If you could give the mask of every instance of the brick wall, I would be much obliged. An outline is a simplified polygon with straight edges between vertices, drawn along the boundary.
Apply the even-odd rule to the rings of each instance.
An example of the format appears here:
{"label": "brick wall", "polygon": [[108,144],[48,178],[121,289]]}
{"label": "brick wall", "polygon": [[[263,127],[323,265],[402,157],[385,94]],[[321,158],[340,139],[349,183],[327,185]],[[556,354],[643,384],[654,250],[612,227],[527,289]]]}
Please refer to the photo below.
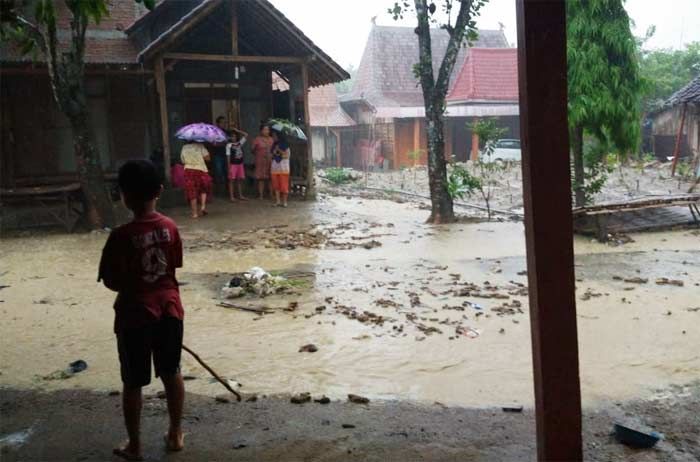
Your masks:
{"label": "brick wall", "polygon": [[[147,11],[143,6],[132,0],[107,0],[109,13],[109,16],[105,17],[99,24],[91,24],[89,29],[98,30],[122,30],[126,28]],[[58,25],[59,29],[69,29],[71,15],[64,2],[55,1],[55,5],[58,17]]]}

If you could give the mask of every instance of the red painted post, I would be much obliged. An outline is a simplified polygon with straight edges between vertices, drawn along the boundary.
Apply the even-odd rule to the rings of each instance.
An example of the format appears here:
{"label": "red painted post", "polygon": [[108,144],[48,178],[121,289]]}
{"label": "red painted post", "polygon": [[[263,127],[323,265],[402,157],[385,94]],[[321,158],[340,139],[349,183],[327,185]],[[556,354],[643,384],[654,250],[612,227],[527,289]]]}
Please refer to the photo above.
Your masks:
{"label": "red painted post", "polygon": [[567,109],[566,24],[565,2],[545,0],[517,0],[518,59],[525,222],[536,409],[538,461],[582,461],[581,409],[575,295],[573,238]]}
{"label": "red painted post", "polygon": [[676,168],[680,153],[681,140],[683,131],[683,127],[685,123],[686,114],[687,108],[687,104],[683,104],[682,114],[680,123],[676,139],[674,148],[672,166],[672,176],[674,176]]}

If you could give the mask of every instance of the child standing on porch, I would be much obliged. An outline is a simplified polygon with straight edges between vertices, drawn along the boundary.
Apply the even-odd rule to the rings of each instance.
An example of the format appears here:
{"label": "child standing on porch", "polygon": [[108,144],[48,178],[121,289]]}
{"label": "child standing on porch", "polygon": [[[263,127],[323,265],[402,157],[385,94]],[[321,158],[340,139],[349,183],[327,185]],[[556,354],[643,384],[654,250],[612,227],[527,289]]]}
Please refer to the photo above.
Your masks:
{"label": "child standing on porch", "polygon": [[118,182],[123,202],[134,213],[133,221],[115,229],[110,235],[105,245],[100,263],[98,281],[102,281],[107,288],[119,292],[114,304],[115,316],[114,330],[116,335],[123,387],[122,399],[124,419],[129,439],[125,444],[115,449],[113,454],[128,460],[143,460],[140,436],[140,416],[142,405],[142,387],[151,382],[151,358],[155,367],[155,375],[161,378],[165,389],[170,420],[169,430],[164,436],[167,451],[181,451],[185,445],[181,425],[184,397],[184,385],[180,370],[184,314],[175,273],[177,268],[182,267],[182,244],[176,224],[169,218],[156,212],[156,202],[163,188],[157,169],[150,161],[128,161],[119,171]]}
{"label": "child standing on porch", "polygon": [[276,201],[275,206],[287,207],[287,202],[289,190],[290,162],[290,151],[288,142],[284,133],[272,130],[272,135],[274,142],[272,149],[271,178],[272,188],[275,194]]}
{"label": "child standing on porch", "polygon": [[242,148],[247,140],[248,134],[244,131],[233,128],[233,141],[226,146],[226,153],[228,177],[229,181],[228,186],[230,198],[231,202],[235,202],[234,183],[236,184],[240,200],[248,200],[243,195],[242,189],[245,178],[244,155]]}

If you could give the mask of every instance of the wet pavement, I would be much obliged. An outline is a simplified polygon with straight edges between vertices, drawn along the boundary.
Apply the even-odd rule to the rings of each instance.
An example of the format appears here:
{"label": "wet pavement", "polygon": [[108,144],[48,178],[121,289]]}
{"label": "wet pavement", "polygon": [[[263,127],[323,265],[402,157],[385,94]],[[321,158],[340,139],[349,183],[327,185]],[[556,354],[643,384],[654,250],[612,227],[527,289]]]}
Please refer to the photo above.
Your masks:
{"label": "wet pavement", "polygon": [[[290,394],[308,392],[337,399],[353,392],[375,399],[396,399],[479,407],[509,404],[533,404],[523,226],[517,222],[486,223],[475,222],[441,226],[425,225],[426,212],[413,203],[325,196],[315,203],[293,202],[289,209],[272,208],[267,202],[252,201],[244,204],[213,203],[209,217],[195,222],[187,218],[185,209],[172,212],[181,228],[185,245],[185,266],[179,274],[186,311],[185,342],[222,375],[240,383],[243,394]],[[700,278],[700,235],[693,231],[671,231],[662,233],[631,235],[632,242],[616,247],[576,238],[580,356],[583,398],[586,404],[644,396],[659,387],[690,382],[700,374],[699,288]],[[94,281],[99,254],[106,234],[65,235],[32,232],[0,240],[0,286],[0,312],[3,317],[0,386],[49,389],[82,387],[105,391],[120,388],[112,325],[112,294]],[[316,276],[285,294],[243,302],[275,310],[265,315],[220,307],[220,290],[233,275],[254,266],[283,273],[312,271]],[[187,390],[211,396],[223,392],[191,358],[184,357],[183,372],[190,377]],[[78,358],[87,361],[89,369],[65,380],[46,380],[42,378]],[[682,281],[684,286],[655,283],[662,277]],[[306,344],[315,344],[318,352],[298,352]],[[624,281],[634,278],[647,279],[646,283]],[[296,310],[288,310],[291,301],[298,304]]]}

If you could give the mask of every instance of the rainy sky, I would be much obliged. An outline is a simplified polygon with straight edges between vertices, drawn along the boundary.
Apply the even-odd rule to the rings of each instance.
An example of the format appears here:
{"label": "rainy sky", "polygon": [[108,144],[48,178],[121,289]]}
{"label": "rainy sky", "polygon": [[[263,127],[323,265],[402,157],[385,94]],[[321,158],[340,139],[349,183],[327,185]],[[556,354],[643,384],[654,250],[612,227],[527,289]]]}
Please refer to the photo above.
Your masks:
{"label": "rainy sky", "polygon": [[[270,0],[278,8],[302,29],[313,41],[328,53],[342,66],[354,65],[356,68],[359,63],[371,25],[371,18],[376,16],[376,22],[380,25],[413,25],[409,18],[400,23],[394,22],[386,10],[394,4],[393,0]],[[667,0],[660,2],[653,0],[626,0],[626,7],[630,16],[636,24],[634,31],[635,35],[642,35],[651,24],[656,26],[656,34],[648,45],[653,48],[680,48],[682,44],[692,41],[700,41],[700,0]],[[487,29],[498,29],[502,23],[508,41],[515,46],[516,40],[515,0],[490,0],[483,10],[478,22],[479,27]]]}

